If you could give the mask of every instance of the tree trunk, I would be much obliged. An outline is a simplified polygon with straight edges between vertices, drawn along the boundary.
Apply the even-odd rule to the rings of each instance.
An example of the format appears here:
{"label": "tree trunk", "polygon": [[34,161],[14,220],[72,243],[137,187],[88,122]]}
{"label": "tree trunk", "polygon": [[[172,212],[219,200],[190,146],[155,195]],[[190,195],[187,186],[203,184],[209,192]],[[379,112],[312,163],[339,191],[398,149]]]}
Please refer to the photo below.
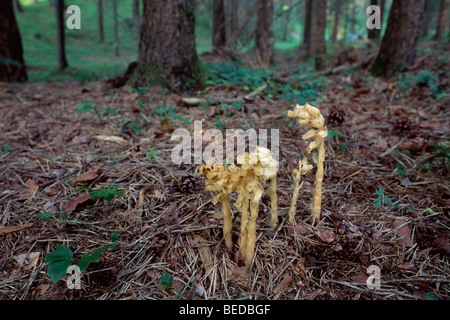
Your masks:
{"label": "tree trunk", "polygon": [[228,44],[227,42],[227,46],[232,52],[237,50],[237,42],[239,30],[238,21],[238,13],[239,1],[237,0],[230,0],[227,2],[229,5],[229,33],[227,38]]}
{"label": "tree trunk", "polygon": [[287,3],[288,8],[286,11],[283,7],[283,20],[284,20],[282,24],[282,40],[285,41],[287,40],[287,36],[289,31],[289,27],[291,16],[292,4],[292,0],[289,0]]}
{"label": "tree trunk", "polygon": [[23,9],[19,1],[20,0],[13,0],[13,4],[14,10],[15,12],[19,12],[22,13],[23,11]]}
{"label": "tree trunk", "polygon": [[113,14],[114,32],[115,51],[115,56],[118,57],[119,55],[119,44],[118,25],[117,6],[117,0],[114,0],[112,1],[113,5]]}
{"label": "tree trunk", "polygon": [[255,35],[255,46],[258,57],[264,65],[269,65],[273,62],[274,54],[274,46],[273,29],[272,25],[273,21],[273,0],[258,0],[257,7],[257,19]]}
{"label": "tree trunk", "polygon": [[439,40],[444,35],[445,35],[448,22],[447,20],[447,16],[448,4],[449,0],[441,0],[439,12],[437,22],[436,32],[434,36],[434,40]]}
{"label": "tree trunk", "polygon": [[315,56],[326,53],[325,39],[326,17],[326,0],[313,0],[311,8],[311,24],[309,30],[310,34],[308,38],[309,38],[309,43],[307,46],[307,56]]}
{"label": "tree trunk", "polygon": [[99,43],[104,43],[104,33],[103,14],[103,0],[97,0],[97,5],[98,23],[98,31]]}
{"label": "tree trunk", "polygon": [[338,33],[341,15],[341,0],[335,0],[335,4],[334,21],[333,32],[332,30],[331,41],[333,43],[335,43],[337,39],[337,35]]}
{"label": "tree trunk", "polygon": [[426,0],[394,0],[390,12],[386,32],[382,41],[378,55],[370,69],[373,75],[378,76],[396,72],[401,70],[414,61],[415,57],[415,51],[425,14],[425,4]]}
{"label": "tree trunk", "polygon": [[221,54],[226,46],[226,30],[225,15],[224,0],[213,0],[213,33],[212,46],[214,54]]}
{"label": "tree trunk", "polygon": [[58,70],[62,70],[69,66],[68,65],[66,57],[65,48],[65,35],[64,12],[64,0],[55,0],[56,26],[56,37],[58,64]]}
{"label": "tree trunk", "polygon": [[303,43],[304,49],[307,53],[309,50],[311,34],[312,11],[312,8],[313,0],[305,0],[305,6],[304,13],[305,11],[304,20],[304,28]]}
{"label": "tree trunk", "polygon": [[133,30],[134,32],[138,32],[140,26],[140,22],[139,3],[140,0],[133,0],[132,5],[132,20]]}
{"label": "tree trunk", "polygon": [[194,10],[195,0],[143,0],[143,14],[139,48],[139,53],[136,70],[128,82],[133,86],[160,84],[174,91],[198,88],[202,87],[207,74],[207,70],[200,61],[196,52],[195,33],[195,17]]}
{"label": "tree trunk", "polygon": [[420,36],[421,37],[423,37],[427,35],[429,30],[429,26],[431,18],[431,13],[432,9],[431,2],[430,0],[426,0],[425,9],[425,16],[424,21],[422,25]]}
{"label": "tree trunk", "polygon": [[23,56],[23,51],[21,38],[14,12],[12,0],[4,0],[0,2],[0,77],[0,81],[11,82],[17,81],[19,82],[23,82],[27,80],[27,74]]}

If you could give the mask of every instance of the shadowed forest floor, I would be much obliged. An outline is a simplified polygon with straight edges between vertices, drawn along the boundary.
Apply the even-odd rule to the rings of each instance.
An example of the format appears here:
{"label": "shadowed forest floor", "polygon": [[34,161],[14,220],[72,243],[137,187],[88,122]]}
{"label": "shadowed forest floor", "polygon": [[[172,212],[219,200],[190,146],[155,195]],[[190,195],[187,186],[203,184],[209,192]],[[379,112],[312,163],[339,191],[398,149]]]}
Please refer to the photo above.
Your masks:
{"label": "shadowed forest floor", "polygon": [[[212,85],[193,95],[205,101],[197,106],[185,106],[181,94],[169,93],[160,87],[132,90],[128,88],[112,89],[105,81],[13,85],[1,83],[0,136],[0,226],[0,299],[443,299],[449,299],[449,175],[444,158],[431,143],[444,145],[449,139],[448,59],[422,48],[415,65],[409,71],[412,76],[422,76],[421,69],[440,76],[435,84],[416,82],[415,87],[402,76],[374,80],[362,69],[328,75],[317,104],[335,136],[327,139],[321,223],[313,227],[309,219],[315,169],[305,177],[298,203],[295,225],[290,225],[286,220],[294,184],[291,173],[300,158],[307,154],[301,136],[307,130],[285,117],[295,104],[275,96],[259,95],[250,98],[242,87],[222,84]],[[235,249],[229,253],[222,240],[221,208],[212,204],[213,193],[204,191],[203,178],[197,172],[197,165],[173,165],[170,156],[175,143],[170,140],[172,130],[178,128],[193,129],[193,122],[202,120],[204,130],[210,127],[280,129],[280,167],[278,174],[279,226],[274,231],[264,224],[270,206],[268,195],[263,197],[258,220],[256,255],[249,271],[237,259],[237,241],[240,218],[232,207]],[[114,232],[119,245],[102,253],[99,262],[91,264],[82,275],[82,290],[69,290],[63,280],[53,284],[47,275],[46,254],[55,251],[56,244],[64,244],[73,250],[75,262],[85,253],[110,244]],[[366,286],[367,267],[377,264],[381,271],[381,289],[371,290]],[[124,195],[117,195],[110,201],[89,198],[87,188],[98,191],[118,187]],[[193,192],[182,192],[177,186],[188,175],[194,175],[196,184]],[[176,114],[164,122],[158,117],[171,111]],[[246,96],[242,103],[233,107],[230,100]],[[280,71],[277,80],[293,81]],[[365,55],[362,51],[351,63],[361,61]],[[174,281],[170,284],[162,283],[165,275]],[[46,212],[49,219],[37,218]],[[334,65],[329,60],[325,69]]]}

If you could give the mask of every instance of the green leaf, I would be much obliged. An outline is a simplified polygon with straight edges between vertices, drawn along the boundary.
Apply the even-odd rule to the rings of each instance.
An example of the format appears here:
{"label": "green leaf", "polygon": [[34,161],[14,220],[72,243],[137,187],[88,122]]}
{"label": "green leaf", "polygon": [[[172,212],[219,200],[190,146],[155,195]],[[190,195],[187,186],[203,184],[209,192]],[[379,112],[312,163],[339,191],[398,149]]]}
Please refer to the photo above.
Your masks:
{"label": "green leaf", "polygon": [[428,300],[439,300],[438,296],[431,292],[428,292],[426,293]]}
{"label": "green leaf", "polygon": [[71,250],[67,247],[63,245],[58,244],[56,247],[56,251],[46,255],[45,263],[49,263],[49,268],[47,273],[53,283],[55,283],[62,279],[67,273],[67,268],[72,265],[73,259],[73,254]]}
{"label": "green leaf", "polygon": [[385,203],[390,205],[393,204],[392,198],[388,197],[387,197],[383,198],[383,199]]}
{"label": "green leaf", "polygon": [[118,191],[119,186],[117,186],[115,187],[111,189],[105,189],[94,191],[89,194],[89,197],[92,199],[105,198],[109,203],[116,195],[119,196],[125,196],[124,192]]}
{"label": "green leaf", "polygon": [[379,187],[375,192],[377,195],[381,197],[381,195],[382,197],[384,193],[384,189],[381,187]]}
{"label": "green leaf", "polygon": [[161,284],[161,288],[164,290],[171,287],[173,284],[173,278],[169,273],[165,273],[164,275],[160,277]]}
{"label": "green leaf", "polygon": [[81,259],[77,264],[77,265],[80,269],[81,272],[84,272],[88,267],[90,263],[98,262],[102,253],[110,248],[113,249],[117,246],[117,242],[113,242],[113,244],[96,249],[95,251],[86,253],[82,255]]}
{"label": "green leaf", "polygon": [[340,137],[345,137],[345,134],[342,133],[338,131],[328,131],[328,137],[326,138],[330,139],[337,135],[342,136]]}
{"label": "green leaf", "polygon": [[373,200],[376,206],[377,208],[378,206],[378,208],[382,206],[382,200],[378,198]]}
{"label": "green leaf", "polygon": [[72,261],[73,257],[73,254],[70,248],[66,247],[68,246],[58,244],[56,247],[56,251],[53,252],[46,255],[46,259],[45,259],[44,263],[52,263],[63,260],[68,260]]}
{"label": "green leaf", "polygon": [[44,221],[49,221],[53,214],[54,213],[48,212],[43,213],[45,214],[40,214],[36,215],[36,218],[40,219]]}

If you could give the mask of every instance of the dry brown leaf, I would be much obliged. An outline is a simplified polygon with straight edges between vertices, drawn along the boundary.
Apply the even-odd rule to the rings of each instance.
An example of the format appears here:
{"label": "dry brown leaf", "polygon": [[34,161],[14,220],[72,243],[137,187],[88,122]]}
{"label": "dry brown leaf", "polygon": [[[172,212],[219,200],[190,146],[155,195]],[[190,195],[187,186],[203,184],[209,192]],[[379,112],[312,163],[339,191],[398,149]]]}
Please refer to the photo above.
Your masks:
{"label": "dry brown leaf", "polygon": [[288,288],[290,283],[293,277],[288,274],[286,274],[282,280],[277,286],[274,290],[274,294],[282,293],[283,292]]}
{"label": "dry brown leaf", "polygon": [[20,269],[23,265],[25,269],[31,269],[38,261],[40,254],[40,252],[30,252],[24,254],[14,255],[13,258],[17,263],[19,267]]}
{"label": "dry brown leaf", "polygon": [[26,228],[30,227],[34,224],[33,223],[29,223],[24,225],[18,226],[6,227],[0,228],[0,233],[9,233],[19,231]]}
{"label": "dry brown leaf", "polygon": [[39,295],[44,295],[46,293],[50,286],[45,284],[41,284],[36,287],[36,290],[39,290]]}
{"label": "dry brown leaf", "polygon": [[332,231],[324,230],[318,229],[320,230],[315,231],[315,234],[322,240],[328,243],[332,243],[335,239],[335,236],[333,232]]}
{"label": "dry brown leaf", "polygon": [[67,214],[71,213],[78,205],[89,200],[90,199],[89,194],[84,194],[75,199],[69,200],[63,207],[63,211],[67,211]]}
{"label": "dry brown leaf", "polygon": [[99,171],[99,165],[97,168],[92,171],[84,173],[79,176],[73,180],[73,184],[75,184],[89,181],[93,180],[98,177]]}
{"label": "dry brown leaf", "polygon": [[26,193],[21,195],[22,196],[33,196],[37,190],[38,188],[37,184],[36,186],[36,181],[32,179],[30,179],[26,181],[26,184],[28,188]]}
{"label": "dry brown leaf", "polygon": [[117,143],[120,144],[127,144],[127,141],[124,139],[120,137],[116,136],[101,135],[97,135],[93,137],[93,138],[104,141]]}
{"label": "dry brown leaf", "polygon": [[413,245],[413,241],[411,237],[411,231],[408,223],[406,225],[404,221],[395,221],[393,224],[394,228],[398,228],[397,233],[397,234],[400,238],[402,243],[403,244],[407,247],[412,247]]}

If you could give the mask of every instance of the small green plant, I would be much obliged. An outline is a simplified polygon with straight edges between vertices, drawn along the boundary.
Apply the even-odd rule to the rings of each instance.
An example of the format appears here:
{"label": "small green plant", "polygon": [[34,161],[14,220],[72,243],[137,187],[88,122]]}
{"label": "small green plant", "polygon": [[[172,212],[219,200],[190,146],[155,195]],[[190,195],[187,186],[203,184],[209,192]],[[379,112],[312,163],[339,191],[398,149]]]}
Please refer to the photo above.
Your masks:
{"label": "small green plant", "polygon": [[154,147],[152,148],[149,147],[148,150],[148,154],[147,152],[146,157],[152,159],[151,162],[152,163],[156,163],[156,160],[153,159],[158,155],[159,155],[159,151],[157,151],[153,150],[155,149]]}
{"label": "small green plant", "polygon": [[380,187],[376,190],[375,191],[376,195],[379,197],[373,200],[377,208],[378,208],[382,207],[384,203],[390,205],[394,204],[393,203],[392,198],[388,197],[384,197],[384,194],[385,190],[381,187]]}
{"label": "small green plant", "polygon": [[112,201],[115,196],[125,196],[125,195],[122,191],[118,191],[119,187],[120,186],[118,186],[111,188],[107,188],[99,190],[95,190],[89,189],[92,191],[88,194],[91,199],[95,199],[104,198],[108,203]]}
{"label": "small green plant", "polygon": [[88,100],[77,105],[77,113],[79,114],[86,113],[92,111],[93,111],[98,114],[99,112],[99,108],[96,104],[95,106],[92,101]]}
{"label": "small green plant", "polygon": [[[51,253],[47,254],[44,263],[49,263],[49,266],[47,274],[50,278],[53,283],[55,283],[62,279],[67,273],[67,268],[73,264],[73,253],[71,249],[64,245],[58,244],[55,251]],[[113,233],[112,238],[113,241],[111,245],[101,247],[91,252],[86,252],[76,264],[80,269],[81,272],[84,272],[89,266],[92,263],[98,262],[102,253],[109,249],[114,249],[117,245],[117,233]]]}
{"label": "small green plant", "polygon": [[131,91],[139,95],[145,94],[149,89],[149,87],[145,86],[143,87],[132,88]]}
{"label": "small green plant", "polygon": [[7,144],[5,144],[2,149],[1,154],[2,155],[3,155],[13,150],[13,148]]}
{"label": "small green plant", "polygon": [[227,122],[223,121],[220,116],[216,116],[215,118],[216,120],[213,124],[213,126],[217,128],[222,131],[226,130]]}
{"label": "small green plant", "polygon": [[190,120],[187,119],[180,115],[175,112],[175,111],[179,110],[175,107],[171,107],[164,104],[159,104],[157,109],[153,112],[154,114],[159,115],[158,119],[162,122],[169,124],[172,118],[173,119],[178,119],[184,123],[187,124],[191,124]]}
{"label": "small green plant", "polygon": [[401,178],[405,177],[405,175],[404,166],[400,163],[396,163],[396,167],[399,175]]}
{"label": "small green plant", "polygon": [[138,137],[143,130],[143,128],[142,124],[139,123],[134,121],[126,120],[122,120],[120,123],[122,127],[123,132],[128,133],[132,133]]}
{"label": "small green plant", "polygon": [[327,137],[328,139],[332,139],[333,137],[338,136],[345,137],[345,134],[342,133],[338,131],[328,131],[328,135]]}
{"label": "small green plant", "polygon": [[77,112],[80,116],[83,113],[94,112],[99,120],[101,119],[101,114],[113,115],[117,115],[118,113],[116,109],[112,108],[107,108],[101,109],[98,105],[94,105],[92,101],[88,100],[78,104],[77,108]]}
{"label": "small green plant", "polygon": [[169,273],[165,273],[164,275],[160,277],[161,285],[162,290],[166,291],[165,290],[172,287],[173,283],[173,278]]}
{"label": "small green plant", "polygon": [[404,73],[402,77],[398,81],[396,87],[401,90],[400,94],[395,97],[397,98],[406,97],[409,90],[418,90],[422,87],[427,87],[433,91],[431,95],[432,98],[439,99],[447,95],[442,92],[443,88],[438,86],[439,79],[439,75],[432,74],[429,70],[421,70],[419,74],[413,75],[408,72]]}

